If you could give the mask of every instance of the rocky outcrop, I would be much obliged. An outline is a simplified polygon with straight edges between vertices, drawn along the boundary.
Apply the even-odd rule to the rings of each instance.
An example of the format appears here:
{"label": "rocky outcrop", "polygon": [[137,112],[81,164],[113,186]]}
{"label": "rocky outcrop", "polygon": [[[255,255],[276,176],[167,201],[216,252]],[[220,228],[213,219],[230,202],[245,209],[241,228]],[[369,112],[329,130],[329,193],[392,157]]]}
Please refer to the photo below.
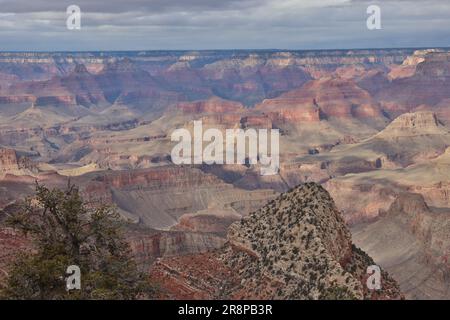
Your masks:
{"label": "rocky outcrop", "polygon": [[[176,293],[172,288],[191,287],[192,298],[197,298],[199,292],[210,298],[259,299],[398,299],[402,297],[397,284],[386,272],[382,273],[382,291],[372,291],[367,288],[365,282],[367,278],[366,268],[376,263],[366,254],[352,245],[350,233],[328,193],[316,184],[305,184],[283,194],[260,209],[230,227],[225,247],[207,256],[193,256],[189,257],[193,267],[204,258],[207,265],[214,264],[214,269],[200,274],[195,268],[186,265],[187,258],[162,259],[151,269],[151,277],[160,281],[161,285],[176,297]],[[215,281],[216,290],[205,290],[209,281]],[[233,274],[227,279],[223,279],[226,274]]]}
{"label": "rocky outcrop", "polygon": [[226,289],[225,284],[232,286],[240,284],[240,280],[234,269],[230,268],[220,260],[218,252],[208,252],[203,254],[189,255],[160,259],[154,264],[150,270],[150,280],[160,288],[159,294],[158,298],[166,300],[184,299],[189,300],[195,299],[196,300],[229,299],[229,291]]}
{"label": "rocky outcrop", "polygon": [[4,148],[0,148],[0,178],[7,174],[18,174],[16,175],[37,173],[37,167],[32,161],[25,157],[19,156],[14,149]]}
{"label": "rocky outcrop", "polygon": [[325,120],[331,118],[341,118],[348,119],[355,118],[360,119],[371,118],[383,118],[379,107],[376,103],[372,101],[370,94],[366,91],[358,87],[355,83],[350,80],[325,78],[325,79],[310,81],[300,88],[293,90],[274,99],[266,100],[256,108],[269,112],[277,113],[286,120],[307,122]]}
{"label": "rocky outcrop", "polygon": [[169,232],[153,231],[147,229],[139,231],[139,227],[132,227],[132,230],[127,237],[127,240],[130,244],[134,256],[139,264],[147,267],[154,263],[159,258],[166,257],[181,256],[191,254],[197,254],[209,251],[222,247],[225,242],[224,238],[216,236],[212,234],[189,232],[181,232],[173,231]]}
{"label": "rocky outcrop", "polygon": [[[354,298],[358,299],[378,297],[391,298],[400,298],[401,295],[395,282],[386,273],[383,292],[374,293],[367,290],[364,281],[367,266],[375,263],[365,253],[355,248],[351,242],[351,235],[328,193],[317,184],[307,183],[285,193],[248,217],[230,227],[228,236],[229,246],[224,258],[227,264],[237,268],[243,280],[238,291],[246,297],[259,297],[285,299],[326,299],[338,291],[342,294],[341,298]],[[271,286],[277,282],[279,286]]]}
{"label": "rocky outcrop", "polygon": [[448,131],[433,112],[425,111],[421,111],[413,113],[406,113],[400,116],[391,122],[378,136],[384,138],[391,138],[407,136],[414,136],[432,134],[446,134]]}

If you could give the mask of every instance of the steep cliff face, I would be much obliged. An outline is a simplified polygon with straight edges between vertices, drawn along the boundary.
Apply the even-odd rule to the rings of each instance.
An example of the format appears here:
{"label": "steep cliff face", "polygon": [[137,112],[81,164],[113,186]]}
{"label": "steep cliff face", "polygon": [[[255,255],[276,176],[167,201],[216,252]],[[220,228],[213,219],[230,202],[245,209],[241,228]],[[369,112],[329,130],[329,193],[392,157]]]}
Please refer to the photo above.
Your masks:
{"label": "steep cliff face", "polygon": [[15,174],[19,175],[28,174],[32,174],[37,172],[37,168],[30,160],[25,157],[19,156],[14,149],[4,148],[0,148],[0,179],[4,177],[7,174]]}
{"label": "steep cliff face", "polygon": [[249,191],[237,188],[230,184],[225,183],[214,175],[205,173],[196,168],[176,166],[138,170],[93,172],[73,179],[75,183],[83,186],[82,190],[86,198],[91,201],[103,201],[116,204],[126,216],[147,226],[157,229],[169,230],[172,226],[176,230],[201,231],[197,228],[207,221],[214,222],[210,227],[213,232],[223,233],[231,222],[253,210],[262,206],[265,200],[274,198],[275,192],[268,190],[261,190]]}
{"label": "steep cliff face", "polygon": [[422,195],[409,193],[401,193],[378,221],[367,225],[358,226],[353,228],[353,240],[364,249],[395,277],[408,298],[419,299],[449,299],[450,280],[450,210],[429,208]]}
{"label": "steep cliff face", "polygon": [[18,159],[16,153],[13,149],[0,149],[0,170],[3,174],[8,172],[11,171],[19,170]]}
{"label": "steep cliff face", "polygon": [[296,64],[294,60],[286,59],[291,62],[288,65],[284,64],[285,57],[278,57],[276,52],[272,57],[255,53],[250,53],[247,55],[230,57],[204,65],[199,71],[202,76],[204,84],[209,86],[214,93],[224,98],[239,101],[246,105],[253,105],[259,102],[265,98],[270,98],[278,95],[281,93],[300,86],[311,78],[301,65]]}
{"label": "steep cliff face", "polygon": [[369,93],[359,87],[351,80],[323,78],[325,79],[314,80],[307,83],[303,86],[288,92],[276,98],[264,100],[257,108],[266,112],[279,113],[280,117],[293,121],[302,121],[307,122],[324,120],[332,118],[345,119],[350,119],[383,118],[379,106],[372,99]]}
{"label": "steep cliff face", "polygon": [[450,252],[450,216],[448,211],[438,212],[433,212],[426,203],[423,196],[419,194],[401,194],[391,206],[387,213],[388,216],[391,215],[402,222],[411,234],[413,234],[424,246],[426,250],[425,255],[425,261],[432,265],[437,266],[443,278],[450,279],[450,261],[448,261]]}
{"label": "steep cliff face", "polygon": [[[192,266],[201,259],[205,259],[207,264],[218,265],[215,269],[222,270],[213,276],[214,271],[207,272],[206,279],[191,267],[186,267],[185,258],[158,261],[150,274],[168,288],[169,293],[177,295],[171,288],[194,286],[193,292],[201,291],[208,279],[221,279],[219,290],[203,292],[208,297],[225,297],[245,299],[398,299],[402,297],[397,284],[386,272],[382,272],[382,291],[370,291],[366,286],[366,268],[376,263],[366,254],[352,245],[350,233],[328,193],[319,185],[311,183],[303,185],[283,194],[260,209],[230,227],[225,247],[208,256],[191,256]],[[223,277],[229,272],[233,274],[229,279]]]}
{"label": "steep cliff face", "polygon": [[433,106],[445,99],[450,98],[449,93],[447,89],[450,81],[450,56],[448,52],[430,52],[423,56],[423,61],[417,64],[415,72],[413,76],[396,79],[392,81],[385,81],[384,85],[380,86],[375,93],[375,97],[380,100],[393,102],[405,106],[411,110],[413,108],[423,104]]}
{"label": "steep cliff face", "polygon": [[243,105],[239,103],[221,99],[217,98],[212,98],[207,100],[199,101],[189,103],[187,102],[177,104],[177,108],[182,110],[183,112],[188,113],[200,114],[205,113],[224,113],[243,112]]}
{"label": "steep cliff face", "polygon": [[154,263],[158,258],[180,256],[191,254],[198,254],[210,251],[222,247],[225,242],[224,238],[217,236],[213,234],[175,231],[167,232],[146,229],[140,230],[133,227],[129,233],[127,238],[137,262],[143,266],[147,267]]}

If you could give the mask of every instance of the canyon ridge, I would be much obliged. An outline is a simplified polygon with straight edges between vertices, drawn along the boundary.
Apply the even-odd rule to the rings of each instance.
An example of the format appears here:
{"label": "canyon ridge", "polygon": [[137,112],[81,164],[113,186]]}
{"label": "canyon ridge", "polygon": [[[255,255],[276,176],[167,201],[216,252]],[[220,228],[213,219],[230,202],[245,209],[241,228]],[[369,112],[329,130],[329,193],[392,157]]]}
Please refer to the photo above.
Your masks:
{"label": "canyon ridge", "polygon": [[[86,202],[113,204],[128,223],[127,236],[137,262],[162,289],[161,299],[209,299],[232,298],[255,299],[315,299],[336,298],[375,299],[450,299],[450,52],[447,48],[419,49],[327,50],[320,51],[248,50],[37,53],[0,52],[0,287],[8,273],[8,266],[18,252],[30,249],[29,239],[4,225],[4,220],[19,209],[20,202],[33,194],[36,180],[49,187],[64,188],[69,181],[79,187]],[[261,176],[259,164],[208,165],[175,165],[171,158],[171,132],[182,127],[192,132],[194,121],[202,121],[204,129],[279,129],[280,167],[277,175]],[[384,281],[382,291],[368,291],[365,282],[369,265],[380,265]]]}

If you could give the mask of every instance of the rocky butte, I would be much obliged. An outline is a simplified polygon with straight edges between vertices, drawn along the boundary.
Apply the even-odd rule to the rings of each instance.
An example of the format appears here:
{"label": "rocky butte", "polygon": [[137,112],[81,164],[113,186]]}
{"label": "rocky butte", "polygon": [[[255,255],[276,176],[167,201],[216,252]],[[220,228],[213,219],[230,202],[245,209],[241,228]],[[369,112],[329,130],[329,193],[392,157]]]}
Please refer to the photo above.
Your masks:
{"label": "rocky butte", "polygon": [[382,271],[382,290],[372,291],[367,288],[367,267],[377,264],[366,253],[352,244],[350,234],[341,215],[330,196],[321,186],[314,183],[307,183],[282,194],[266,205],[230,227],[228,232],[227,241],[223,248],[210,253],[172,258],[161,258],[151,270],[151,278],[162,286],[165,298],[213,299],[218,298],[247,299],[403,299],[398,285],[387,272]]}

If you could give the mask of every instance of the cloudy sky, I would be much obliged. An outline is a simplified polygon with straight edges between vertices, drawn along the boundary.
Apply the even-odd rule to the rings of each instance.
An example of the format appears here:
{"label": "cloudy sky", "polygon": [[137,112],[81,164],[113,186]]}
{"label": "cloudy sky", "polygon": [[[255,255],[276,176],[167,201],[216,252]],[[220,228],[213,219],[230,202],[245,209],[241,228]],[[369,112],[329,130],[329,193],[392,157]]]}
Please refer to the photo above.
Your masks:
{"label": "cloudy sky", "polygon": [[[290,49],[361,48],[397,47],[450,47],[450,0],[381,0],[377,1],[357,0],[0,0],[0,50],[44,51],[178,49],[263,49],[267,48]],[[81,30],[68,30],[66,26],[66,7],[74,4],[81,8]],[[367,6],[377,4],[381,9],[382,30],[368,30],[366,23],[368,17]]]}

